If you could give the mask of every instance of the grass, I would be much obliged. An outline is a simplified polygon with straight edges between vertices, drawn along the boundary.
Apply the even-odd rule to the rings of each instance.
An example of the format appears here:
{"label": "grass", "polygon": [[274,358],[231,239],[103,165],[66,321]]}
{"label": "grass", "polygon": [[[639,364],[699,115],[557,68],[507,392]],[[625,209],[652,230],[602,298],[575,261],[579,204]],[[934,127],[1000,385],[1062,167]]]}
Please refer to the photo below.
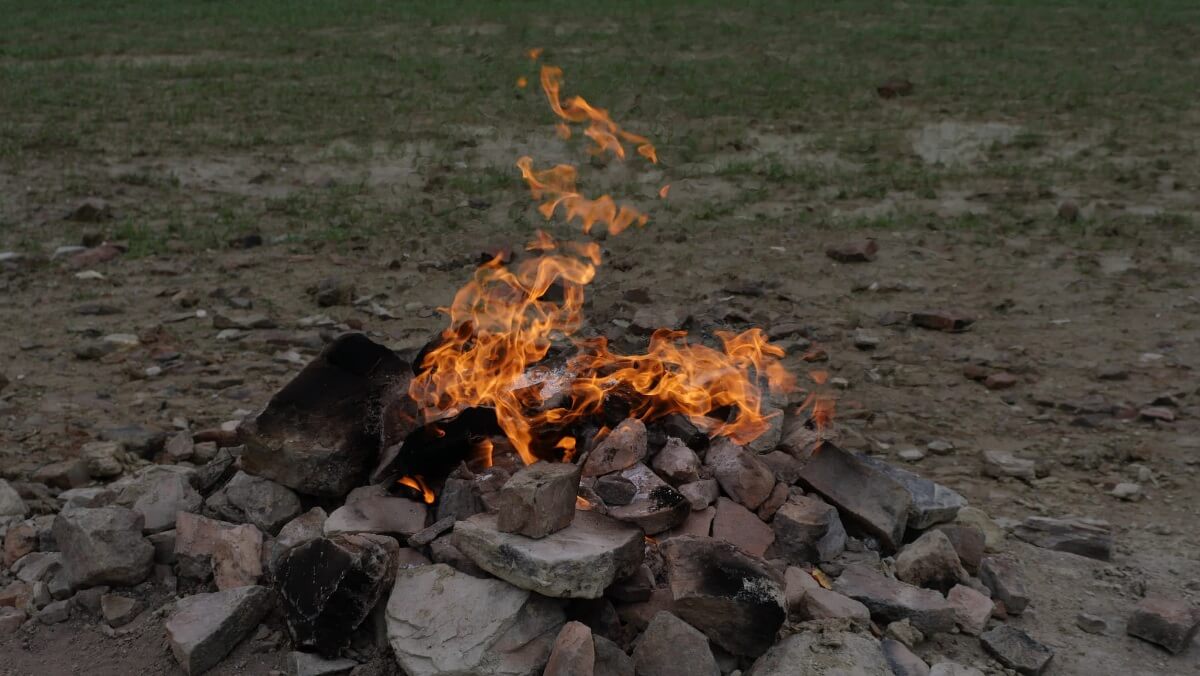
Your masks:
{"label": "grass", "polygon": [[[808,200],[830,185],[844,202],[878,200],[891,193],[912,192],[925,199],[969,183],[1066,185],[1099,195],[1152,192],[1155,175],[1172,172],[1188,185],[1199,175],[1193,44],[1200,43],[1200,5],[1190,0],[967,1],[799,3],[780,0],[739,3],[694,1],[578,3],[554,0],[533,4],[512,0],[445,3],[187,0],[0,1],[0,171],[39,185],[21,200],[0,191],[0,241],[16,241],[29,213],[53,210],[91,193],[111,197],[121,208],[123,233],[145,232],[145,252],[161,250],[170,237],[212,247],[238,229],[265,229],[336,242],[389,227],[438,227],[448,204],[479,198],[506,207],[521,196],[509,158],[463,166],[461,146],[481,126],[528,138],[549,137],[551,117],[535,86],[521,92],[512,85],[517,75],[534,76],[534,66],[521,56],[526,47],[544,46],[546,60],[565,67],[566,88],[612,110],[618,119],[658,140],[668,176],[701,176],[713,155],[737,155],[716,171],[717,178],[777,200]],[[157,159],[228,159],[253,166],[321,160],[351,176],[372,154],[346,149],[396,149],[432,141],[440,151],[423,168],[444,174],[427,191],[362,185],[254,198],[226,187],[197,198],[178,174],[152,166]],[[1022,127],[1013,144],[988,152],[991,162],[968,168],[924,166],[909,150],[911,130],[938,120],[1005,121]],[[758,129],[809,139],[807,149],[832,152],[862,169],[813,169],[784,154],[739,152]],[[916,82],[915,96],[887,103],[877,98],[873,85],[896,75]],[[724,220],[733,206],[705,203],[672,217]],[[1088,147],[1084,153],[1048,162],[1045,156],[1072,140]],[[483,221],[452,209],[448,223],[471,228]],[[113,174],[102,167],[107,161],[150,165]],[[1190,223],[1186,213],[1159,221]]]}

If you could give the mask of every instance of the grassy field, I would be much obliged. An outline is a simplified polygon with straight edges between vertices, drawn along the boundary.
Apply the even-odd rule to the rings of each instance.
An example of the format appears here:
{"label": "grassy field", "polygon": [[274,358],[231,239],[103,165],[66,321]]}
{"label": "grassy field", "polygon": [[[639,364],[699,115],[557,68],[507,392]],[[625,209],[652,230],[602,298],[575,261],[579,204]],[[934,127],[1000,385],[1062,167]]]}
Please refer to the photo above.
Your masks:
{"label": "grassy field", "polygon": [[[902,227],[929,224],[1011,227],[1052,221],[1057,200],[1099,203],[1084,219],[1094,227],[1190,224],[1195,216],[1200,120],[1195,88],[1200,65],[1200,5],[1189,0],[1053,2],[603,2],[466,2],[448,3],[140,0],[36,3],[0,1],[0,244],[43,247],[78,236],[62,216],[81,198],[96,194],[113,202],[117,218],[107,228],[145,254],[172,246],[216,246],[233,234],[253,230],[317,239],[357,239],[376,232],[503,226],[529,209],[504,147],[485,139],[552,139],[551,116],[536,88],[514,88],[515,77],[535,73],[523,50],[543,46],[546,60],[565,68],[568,92],[580,92],[659,143],[663,169],[643,179],[618,171],[597,171],[595,188],[649,194],[650,181],[677,182],[681,197],[662,210],[665,221],[718,227],[751,221],[762,227],[838,224]],[[982,156],[960,163],[932,164],[913,153],[913,138],[925,125],[944,122],[1011,126],[1003,142],[983,141]],[[894,76],[916,83],[914,96],[883,102],[874,85]],[[491,209],[457,208],[468,199],[487,202]]]}

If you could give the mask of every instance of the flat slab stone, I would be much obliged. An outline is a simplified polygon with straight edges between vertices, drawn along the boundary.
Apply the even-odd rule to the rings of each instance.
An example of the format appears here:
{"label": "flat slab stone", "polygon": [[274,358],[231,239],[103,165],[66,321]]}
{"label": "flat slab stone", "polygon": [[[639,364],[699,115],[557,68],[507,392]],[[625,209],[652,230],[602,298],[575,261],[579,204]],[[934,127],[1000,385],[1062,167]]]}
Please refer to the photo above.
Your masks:
{"label": "flat slab stone", "polygon": [[179,600],[174,611],[165,624],[171,649],[186,674],[199,674],[213,667],[262,621],[274,604],[274,593],[268,588],[260,586],[246,586],[212,593],[197,594]]}
{"label": "flat slab stone", "polygon": [[960,509],[968,504],[966,498],[953,490],[917,474],[894,466],[889,463],[867,456],[858,456],[863,460],[897,481],[908,491],[911,501],[908,513],[907,529],[924,530],[936,524],[954,521]]}
{"label": "flat slab stone", "polygon": [[812,674],[824,676],[892,676],[892,672],[885,659],[879,642],[868,635],[857,633],[833,631],[818,632],[814,631],[793,634],[785,638],[758,659],[745,676],[798,676]]}
{"label": "flat slab stone", "polygon": [[413,535],[425,527],[427,509],[424,504],[406,498],[372,495],[347,503],[333,512],[323,524],[324,535],[331,537],[338,534],[369,533],[403,536]]}
{"label": "flat slab stone", "polygon": [[642,563],[644,552],[643,536],[639,529],[595,512],[580,510],[571,525],[543,538],[535,539],[518,534],[501,532],[498,528],[498,516],[491,514],[479,514],[456,524],[453,536],[454,545],[481,568],[514,585],[549,597],[597,598],[616,580],[635,572]]}
{"label": "flat slab stone", "polygon": [[955,627],[955,610],[938,592],[913,586],[888,577],[862,564],[853,564],[846,567],[841,575],[833,583],[834,590],[862,603],[869,609],[873,618],[882,625],[908,618],[912,625],[925,634],[949,632]]}
{"label": "flat slab stone", "polygon": [[828,443],[823,443],[800,472],[800,482],[823,497],[828,502],[838,508],[845,518],[879,540],[885,549],[893,552],[902,540],[907,523],[911,500],[908,490],[894,479],[850,453]]}
{"label": "flat slab stone", "polygon": [[1031,637],[1022,630],[1003,624],[981,635],[980,640],[984,648],[1005,666],[1022,674],[1035,676],[1043,673],[1054,655],[1054,651]]}
{"label": "flat slab stone", "polygon": [[1013,529],[1013,535],[1019,539],[1042,548],[1065,552],[1103,561],[1111,560],[1113,544],[1112,532],[1107,522],[1096,520],[1071,517],[1059,519],[1046,517],[1032,516],[1025,519]]}

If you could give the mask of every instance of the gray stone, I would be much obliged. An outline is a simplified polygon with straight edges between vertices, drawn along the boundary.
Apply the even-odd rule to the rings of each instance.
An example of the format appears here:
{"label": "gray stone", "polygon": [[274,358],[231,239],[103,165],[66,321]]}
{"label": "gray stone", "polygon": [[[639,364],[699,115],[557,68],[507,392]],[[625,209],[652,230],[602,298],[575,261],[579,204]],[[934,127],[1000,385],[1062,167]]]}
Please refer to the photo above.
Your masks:
{"label": "gray stone", "polygon": [[[775,532],[754,513],[734,501],[723,497],[718,499],[711,527],[712,537],[731,543],[752,556],[763,557],[776,538]],[[702,532],[693,532],[694,535],[708,535],[707,529]],[[691,516],[696,516],[700,512],[693,512]]]}
{"label": "gray stone", "polygon": [[760,458],[774,473],[777,481],[790,486],[796,482],[799,477],[803,464],[789,453],[782,451],[774,451],[760,456]]}
{"label": "gray stone", "polygon": [[86,471],[90,477],[101,479],[116,477],[122,474],[124,470],[122,459],[124,455],[124,451],[120,443],[108,441],[86,443],[80,450],[80,457],[84,461]]}
{"label": "gray stone", "polygon": [[907,524],[907,529],[924,530],[936,524],[953,521],[960,509],[967,505],[967,500],[960,494],[948,488],[914,473],[864,455],[862,459],[875,467],[902,485],[909,492],[910,500]]}
{"label": "gray stone", "polygon": [[764,403],[761,412],[766,419],[767,427],[760,435],[746,444],[746,450],[756,454],[763,454],[773,451],[779,445],[783,431],[784,416],[782,410]]}
{"label": "gray stone", "polygon": [[144,580],[152,571],[154,548],[142,535],[143,517],[134,511],[120,507],[99,508],[74,508],[60,513],[54,521],[53,534],[63,558],[63,566],[73,587],[107,585],[134,585]]}
{"label": "gray stone", "polygon": [[211,593],[202,593],[178,600],[174,612],[165,622],[170,648],[186,674],[192,675],[199,674],[213,667],[259,624],[274,605],[275,597],[269,588],[258,586],[247,586]]}
{"label": "gray stone", "polygon": [[1030,601],[1024,582],[1024,578],[1020,565],[1016,560],[1006,556],[998,556],[984,558],[980,567],[979,578],[984,586],[991,591],[992,598],[1002,603],[1007,614],[1021,615]]}
{"label": "gray stone", "polygon": [[113,594],[105,594],[100,597],[100,604],[101,612],[106,622],[113,628],[124,626],[135,619],[142,609],[142,604],[135,598]]}
{"label": "gray stone", "polygon": [[637,464],[622,471],[620,475],[631,481],[637,487],[637,492],[633,500],[627,505],[610,507],[608,512],[613,518],[632,523],[642,528],[647,535],[653,535],[680,525],[686,518],[690,510],[690,505],[686,498],[643,464]]}
{"label": "gray stone", "polygon": [[700,460],[696,453],[678,438],[669,437],[665,445],[653,459],[651,466],[661,476],[674,485],[685,484],[699,480]]}
{"label": "gray stone", "polygon": [[109,586],[102,585],[81,590],[78,590],[71,599],[72,603],[82,609],[94,614],[100,612],[101,597],[109,591]]}
{"label": "gray stone", "polygon": [[173,564],[176,560],[175,547],[176,533],[172,527],[172,529],[146,536],[148,540],[154,548],[154,561],[158,564]]}
{"label": "gray stone", "polygon": [[989,597],[970,587],[963,585],[955,585],[947,595],[947,601],[953,606],[957,625],[964,633],[978,636],[985,628],[994,608],[994,603]]}
{"label": "gray stone", "polygon": [[1127,634],[1156,644],[1175,654],[1182,653],[1192,642],[1200,627],[1200,611],[1182,599],[1177,598],[1147,597],[1140,602],[1127,624]]}
{"label": "gray stone", "polygon": [[92,478],[88,475],[86,465],[81,459],[75,458],[52,463],[44,466],[35,471],[31,477],[34,480],[55,488],[66,490],[86,486]]}
{"label": "gray stone", "polygon": [[479,514],[456,524],[453,539],[455,546],[484,570],[518,587],[552,597],[597,598],[616,580],[631,574],[641,565],[644,554],[643,535],[635,528],[595,512],[580,511],[569,527],[541,539],[534,539],[497,530],[497,515]]}
{"label": "gray stone", "polygon": [[420,548],[426,546],[439,537],[452,529],[456,521],[453,517],[445,517],[428,526],[409,537],[407,541],[408,546],[414,548]]}
{"label": "gray stone", "polygon": [[976,527],[963,524],[954,523],[937,525],[937,530],[943,533],[950,542],[966,571],[971,574],[977,574],[985,549],[985,536],[982,530]]}
{"label": "gray stone", "polygon": [[610,640],[600,635],[593,635],[595,655],[594,676],[635,676],[634,666],[631,658],[616,644]]}
{"label": "gray stone", "polygon": [[979,529],[984,535],[984,550],[988,552],[1000,552],[1006,538],[1005,531],[985,513],[977,508],[968,506],[960,509],[955,519],[955,524],[973,527]]}
{"label": "gray stone", "polygon": [[640,676],[720,676],[721,672],[717,665],[708,641],[704,634],[672,614],[664,611],[655,615],[639,639],[632,655],[636,673]]}
{"label": "gray stone", "polygon": [[70,615],[70,602],[66,600],[50,602],[36,614],[36,618],[43,624],[55,624],[63,622],[69,619]]}
{"label": "gray stone", "polygon": [[775,538],[774,550],[790,564],[815,563],[832,560],[844,550],[846,542],[846,533],[836,510],[831,506],[819,500],[805,496],[793,496],[775,514],[772,522]]}
{"label": "gray stone", "polygon": [[288,652],[287,661],[287,670],[288,676],[344,676],[350,673],[359,664],[353,660],[343,658],[333,659],[328,659],[316,654],[296,651]]}
{"label": "gray stone", "polygon": [[1004,666],[1026,675],[1042,674],[1055,654],[1053,650],[1037,641],[1021,630],[1010,626],[1002,624],[981,635],[980,640],[984,648]]}
{"label": "gray stone", "polygon": [[252,475],[239,471],[226,485],[208,497],[204,504],[217,518],[236,523],[250,523],[270,534],[276,534],[282,526],[301,513],[301,505],[299,499],[293,491],[280,484],[265,478]]}
{"label": "gray stone", "polygon": [[858,633],[833,631],[793,633],[781,641],[758,659],[747,672],[745,676],[806,676],[813,673],[822,676],[893,676],[884,656],[880,644],[872,637]]}
{"label": "gray stone", "polygon": [[543,676],[594,676],[596,656],[592,630],[586,625],[576,621],[565,623],[557,636],[546,666]]}
{"label": "gray stone", "polygon": [[598,478],[595,483],[594,490],[604,503],[609,506],[619,506],[631,504],[637,493],[637,487],[628,479],[618,474],[610,474]]}
{"label": "gray stone", "polygon": [[949,538],[942,531],[932,530],[921,535],[918,539],[904,547],[895,558],[895,572],[898,579],[913,585],[936,589],[945,593],[959,583],[965,581],[968,577]]}
{"label": "gray stone", "polygon": [[1103,521],[1070,517],[1060,519],[1032,516],[1025,519],[1013,529],[1013,535],[1019,539],[1039,547],[1078,555],[1103,561],[1109,561],[1112,555],[1113,541],[1112,533],[1108,523]]}
{"label": "gray stone", "polygon": [[1102,617],[1088,613],[1081,612],[1076,617],[1076,626],[1087,633],[1098,635],[1104,635],[1108,633],[1109,629],[1108,622]]}
{"label": "gray stone", "polygon": [[189,430],[184,430],[179,432],[170,438],[166,443],[164,447],[164,453],[171,462],[181,462],[190,460],[193,455],[195,446],[192,434]]}
{"label": "gray stone", "polygon": [[295,547],[318,538],[322,537],[324,524],[327,518],[326,512],[321,507],[315,507],[296,517],[281,528],[277,537],[264,545],[264,556],[268,570],[274,570],[279,560],[286,552]]}
{"label": "gray stone", "polygon": [[195,471],[189,468],[167,465],[151,465],[111,486],[118,491],[114,503],[131,509],[144,517],[144,533],[156,533],[173,528],[179,511],[197,512],[203,501],[200,493],[190,484]]}
{"label": "gray stone", "polygon": [[720,494],[719,484],[713,479],[704,479],[679,486],[678,490],[687,500],[693,510],[704,509],[716,501]]}
{"label": "gray stone", "polygon": [[930,670],[928,665],[911,651],[904,643],[890,638],[886,638],[881,641],[881,648],[888,665],[895,676],[928,676]]}
{"label": "gray stone", "polygon": [[803,620],[847,619],[866,625],[870,622],[870,612],[865,605],[840,593],[817,586],[816,588],[806,590],[794,607],[794,612],[797,618]]}
{"label": "gray stone", "polygon": [[870,610],[873,619],[884,624],[908,618],[914,627],[926,634],[949,632],[955,627],[955,617],[953,608],[939,593],[910,585],[887,577],[877,571],[862,564],[851,564],[844,569],[842,573],[834,582],[834,590],[862,603]]}
{"label": "gray stone", "polygon": [[460,550],[453,543],[453,533],[442,536],[434,540],[429,546],[430,557],[433,562],[447,564],[459,571],[475,577],[491,579],[492,575],[478,566],[474,561]]}
{"label": "gray stone", "polygon": [[0,606],[0,636],[11,634],[21,627],[25,622],[27,618],[26,613],[22,609],[6,606]]}
{"label": "gray stone", "polygon": [[56,571],[62,567],[62,555],[57,552],[31,552],[15,562],[10,570],[20,581],[30,584],[41,581],[47,581]]}
{"label": "gray stone", "polygon": [[569,526],[574,518],[581,470],[578,464],[539,462],[523,467],[506,482],[497,495],[497,510],[496,526],[501,532],[516,533],[532,538],[542,538]]}
{"label": "gray stone", "polygon": [[907,647],[914,647],[924,641],[925,637],[923,633],[915,627],[913,627],[909,619],[905,619],[889,623],[886,627],[884,633],[885,636],[898,642]]}
{"label": "gray stone", "polygon": [[371,496],[347,503],[333,512],[324,523],[324,532],[326,536],[351,533],[373,533],[407,537],[425,528],[427,510],[425,504],[405,498],[395,497]]}
{"label": "gray stone", "polygon": [[1109,494],[1123,501],[1129,501],[1134,502],[1140,500],[1143,496],[1142,489],[1139,484],[1130,482],[1124,482],[1116,484]]}
{"label": "gray stone", "polygon": [[879,540],[885,549],[894,551],[902,540],[911,503],[907,489],[897,481],[855,456],[826,442],[820,446],[801,472],[800,481],[808,488],[818,493],[856,525]]}
{"label": "gray stone", "polygon": [[[438,496],[438,503],[436,513],[436,520],[452,518],[456,521],[465,519],[484,510],[479,491],[478,482],[468,479],[452,476],[445,481],[441,492]],[[503,476],[507,480],[507,471]],[[498,470],[501,468],[492,468]]]}
{"label": "gray stone", "polygon": [[928,676],[985,676],[983,672],[977,669],[952,662],[942,662],[932,666]]}
{"label": "gray stone", "polygon": [[737,445],[727,438],[721,438],[710,447],[705,457],[705,464],[711,468],[714,477],[728,496],[752,511],[768,498],[776,483],[773,471],[756,455]]}
{"label": "gray stone", "polygon": [[1036,478],[1035,461],[1021,458],[1007,451],[995,450],[986,450],[982,452],[983,468],[983,475],[994,478],[1016,478],[1028,481]]}
{"label": "gray stone", "polygon": [[453,676],[461,674],[476,674],[480,676],[536,676],[545,665],[558,632],[565,620],[559,602],[536,595],[495,579],[478,579],[442,564],[400,570],[386,608],[388,638],[400,666],[408,676]]}
{"label": "gray stone", "polygon": [[603,440],[589,454],[583,465],[582,475],[586,477],[595,477],[629,468],[642,461],[647,455],[647,432],[645,426],[640,420],[631,418],[623,421]]}
{"label": "gray stone", "polygon": [[9,517],[15,517],[24,518],[29,512],[28,507],[17,492],[7,481],[0,479],[0,518]]}

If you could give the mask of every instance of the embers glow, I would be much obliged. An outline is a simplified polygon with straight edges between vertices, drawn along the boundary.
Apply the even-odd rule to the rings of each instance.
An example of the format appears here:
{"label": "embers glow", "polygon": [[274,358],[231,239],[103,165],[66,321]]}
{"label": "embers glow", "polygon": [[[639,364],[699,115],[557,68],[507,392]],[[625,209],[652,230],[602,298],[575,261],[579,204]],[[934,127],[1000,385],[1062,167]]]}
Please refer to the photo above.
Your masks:
{"label": "embers glow", "polygon": [[436,497],[434,493],[420,476],[405,476],[398,480],[399,483],[413,489],[421,494],[423,501],[427,504],[432,504]]}

